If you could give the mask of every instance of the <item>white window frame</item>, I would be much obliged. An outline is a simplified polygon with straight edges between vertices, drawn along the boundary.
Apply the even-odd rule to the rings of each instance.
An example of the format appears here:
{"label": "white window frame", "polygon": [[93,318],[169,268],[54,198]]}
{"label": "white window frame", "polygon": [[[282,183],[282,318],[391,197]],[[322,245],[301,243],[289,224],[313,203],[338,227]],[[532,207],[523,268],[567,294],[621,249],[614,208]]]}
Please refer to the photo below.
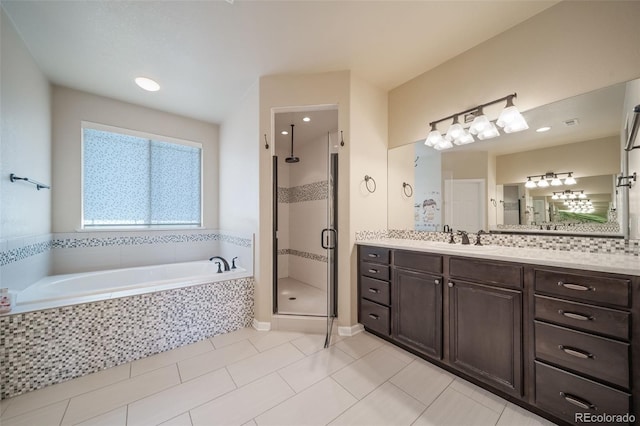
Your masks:
{"label": "white window frame", "polygon": [[[169,229],[173,230],[178,229],[204,229],[204,148],[202,143],[156,134],[87,121],[81,121],[81,126],[80,130],[81,136],[81,166],[80,170],[81,178],[81,195],[80,199],[81,205],[80,226],[77,230],[82,231],[96,232],[114,230],[120,231],[127,230],[137,231],[143,229],[156,230]],[[85,147],[84,140],[84,129],[89,129],[127,135],[147,139],[192,147],[199,148],[201,153],[200,158],[200,225],[123,225],[85,226],[84,223],[84,151]]]}

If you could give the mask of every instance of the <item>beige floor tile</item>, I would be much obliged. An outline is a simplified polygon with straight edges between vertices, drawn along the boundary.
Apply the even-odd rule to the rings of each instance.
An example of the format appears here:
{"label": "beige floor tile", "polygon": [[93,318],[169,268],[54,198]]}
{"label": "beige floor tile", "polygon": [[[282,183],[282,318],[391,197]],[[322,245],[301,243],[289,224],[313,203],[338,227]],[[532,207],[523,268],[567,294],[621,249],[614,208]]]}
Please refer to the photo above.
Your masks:
{"label": "beige floor tile", "polygon": [[64,414],[68,404],[68,400],[64,400],[45,407],[39,408],[7,419],[3,419],[0,423],[3,426],[33,426],[58,425],[60,422]]}
{"label": "beige floor tile", "polygon": [[409,363],[416,359],[420,359],[419,358],[407,351],[392,344],[388,342],[384,342],[384,346],[389,350],[389,355],[393,356],[406,363]]}
{"label": "beige floor tile", "polygon": [[194,426],[227,425],[241,425],[247,422],[251,422],[253,418],[284,401],[295,394],[283,379],[278,374],[274,373],[246,385],[203,405],[191,410],[191,416]]}
{"label": "beige floor tile", "polygon": [[395,386],[387,382],[382,385],[346,411],[331,423],[333,425],[360,425],[364,426],[383,425],[392,425],[396,426],[409,425],[419,417],[427,407]]}
{"label": "beige floor tile", "polygon": [[154,355],[134,361],[131,365],[131,377],[135,376],[193,357],[213,350],[214,348],[210,341],[208,339]]}
{"label": "beige floor tile", "polygon": [[352,337],[346,337],[341,341],[336,343],[335,346],[341,350],[342,350],[354,358],[360,358],[383,345],[383,340],[376,338],[365,332],[361,332]]}
{"label": "beige floor tile", "polygon": [[258,352],[252,344],[247,340],[240,341],[196,356],[179,362],[178,366],[181,378],[183,382],[206,373],[219,369],[228,365],[258,354]]}
{"label": "beige floor tile", "polygon": [[127,426],[156,425],[205,403],[233,390],[235,386],[226,369],[220,369],[147,397],[129,405]]}
{"label": "beige floor tile", "polygon": [[547,420],[516,405],[509,403],[508,402],[496,426],[511,426],[515,425],[522,426],[554,426],[555,424]]}
{"label": "beige floor tile", "polygon": [[462,425],[471,426],[491,426],[495,425],[499,418],[499,414],[483,405],[449,387],[436,399],[416,421],[412,426],[458,426]]}
{"label": "beige floor tile", "polygon": [[0,400],[0,417],[1,419],[4,412],[5,412],[9,405],[10,401],[9,399],[4,399],[6,400]]}
{"label": "beige floor tile", "polygon": [[124,406],[117,409],[95,417],[89,419],[80,423],[76,426],[127,426],[127,406]]}
{"label": "beige floor tile", "polygon": [[[307,356],[317,352],[324,349],[324,345],[326,336],[322,334],[307,334],[291,341],[292,344]],[[333,335],[331,341],[331,346],[338,342],[337,341],[341,340],[341,336]]]}
{"label": "beige floor tile", "polygon": [[259,334],[265,334],[269,332],[260,332],[251,327],[247,327],[239,330],[228,333],[218,335],[211,338],[210,339],[215,348],[221,348],[241,341],[246,340]]}
{"label": "beige floor tile", "polygon": [[443,392],[445,388],[451,384],[455,377],[451,374],[423,360],[416,359],[390,379],[389,381],[425,405],[428,406]]}
{"label": "beige floor tile", "polygon": [[461,378],[456,378],[450,387],[498,413],[501,414],[506,405],[507,401]]}
{"label": "beige floor tile", "polygon": [[299,350],[289,343],[286,343],[279,346],[230,365],[227,368],[236,384],[239,387],[259,378],[276,371],[305,357]]}
{"label": "beige floor tile", "polygon": [[354,361],[352,357],[334,347],[330,347],[300,360],[280,370],[279,373],[294,390],[295,392],[299,392],[304,389],[321,380],[344,367]]}
{"label": "beige floor tile", "polygon": [[361,399],[395,374],[407,365],[407,363],[391,354],[389,349],[385,346],[382,346],[377,349],[332,375],[333,378],[344,387],[353,395],[359,399]]}
{"label": "beige floor tile", "polygon": [[108,412],[122,406],[181,383],[176,365],[172,365],[155,370],[145,374],[128,379],[94,391],[77,396],[71,399],[69,406],[63,420],[62,425],[71,425]]}
{"label": "beige floor tile", "polygon": [[275,425],[279,426],[292,425],[298,426],[307,425],[325,425],[349,407],[358,401],[331,378],[327,378],[287,400],[263,414],[254,419],[259,426],[268,425]]}
{"label": "beige floor tile", "polygon": [[159,426],[192,426],[191,418],[189,413],[188,412],[181,415],[180,415],[160,424]]}
{"label": "beige floor tile", "polygon": [[267,333],[254,335],[248,339],[256,348],[260,353],[270,349],[288,342],[295,339],[303,336],[303,333],[297,332],[275,330]]}
{"label": "beige floor tile", "polygon": [[128,379],[130,371],[130,364],[125,364],[114,367],[101,371],[34,391],[9,399],[9,405],[2,416],[3,419],[22,414],[38,408],[88,392]]}

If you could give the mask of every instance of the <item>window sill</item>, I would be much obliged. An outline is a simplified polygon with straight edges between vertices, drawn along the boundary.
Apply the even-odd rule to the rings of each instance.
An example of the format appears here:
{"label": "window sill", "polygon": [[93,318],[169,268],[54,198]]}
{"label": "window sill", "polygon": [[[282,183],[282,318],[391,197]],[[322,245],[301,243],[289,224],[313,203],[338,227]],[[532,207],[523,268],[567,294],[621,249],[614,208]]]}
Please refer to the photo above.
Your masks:
{"label": "window sill", "polygon": [[128,226],[124,227],[116,226],[104,226],[84,228],[78,228],[74,232],[83,233],[112,232],[124,232],[131,231],[129,232],[152,231],[173,231],[196,230],[207,230],[207,228],[202,226],[189,226],[182,225],[178,226]]}

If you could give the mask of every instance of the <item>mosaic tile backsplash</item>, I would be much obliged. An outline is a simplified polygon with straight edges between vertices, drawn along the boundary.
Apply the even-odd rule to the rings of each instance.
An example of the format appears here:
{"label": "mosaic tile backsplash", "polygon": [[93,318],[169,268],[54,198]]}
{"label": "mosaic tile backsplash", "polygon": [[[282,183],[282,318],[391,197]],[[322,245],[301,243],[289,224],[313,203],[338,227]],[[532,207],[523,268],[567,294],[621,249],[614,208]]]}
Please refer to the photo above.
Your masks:
{"label": "mosaic tile backsplash", "polygon": [[0,400],[13,396],[181,346],[193,343],[212,336],[249,326],[254,316],[254,278],[238,279],[122,298],[0,317]]}
{"label": "mosaic tile backsplash", "polygon": [[328,189],[328,181],[324,180],[325,181],[320,181],[293,187],[278,187],[277,197],[278,203],[294,203],[306,201],[324,200],[327,199]]}
{"label": "mosaic tile backsplash", "polygon": [[[640,240],[625,240],[621,238],[584,237],[580,236],[552,235],[492,234],[481,235],[482,243],[511,247],[541,248],[542,249],[596,253],[624,254],[640,256]],[[449,234],[441,232],[431,232],[407,230],[388,230],[361,231],[356,233],[356,241],[372,239],[392,238],[431,241],[438,241],[445,242],[449,241]],[[476,234],[469,234],[469,239],[475,242]],[[455,242],[460,243],[460,236],[455,235]]]}
{"label": "mosaic tile backsplash", "polygon": [[278,249],[278,255],[291,255],[313,260],[320,262],[327,263],[328,259],[326,255],[320,255],[313,253],[291,249]]}

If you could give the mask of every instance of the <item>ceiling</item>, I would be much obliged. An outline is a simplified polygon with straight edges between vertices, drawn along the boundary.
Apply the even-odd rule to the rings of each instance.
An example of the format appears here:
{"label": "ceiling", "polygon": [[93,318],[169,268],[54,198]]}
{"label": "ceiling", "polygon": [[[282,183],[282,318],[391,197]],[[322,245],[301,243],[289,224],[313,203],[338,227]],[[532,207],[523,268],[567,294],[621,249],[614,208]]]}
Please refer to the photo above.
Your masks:
{"label": "ceiling", "polygon": [[[260,76],[287,73],[309,73],[348,70],[382,89],[389,90],[543,11],[557,2],[537,0],[463,1],[269,1],[150,1],[77,1],[57,0],[39,1],[1,0],[3,7],[44,73],[53,83],[205,121],[221,123]],[[132,81],[137,75],[156,79],[162,87],[159,92],[150,93],[138,88]]]}

